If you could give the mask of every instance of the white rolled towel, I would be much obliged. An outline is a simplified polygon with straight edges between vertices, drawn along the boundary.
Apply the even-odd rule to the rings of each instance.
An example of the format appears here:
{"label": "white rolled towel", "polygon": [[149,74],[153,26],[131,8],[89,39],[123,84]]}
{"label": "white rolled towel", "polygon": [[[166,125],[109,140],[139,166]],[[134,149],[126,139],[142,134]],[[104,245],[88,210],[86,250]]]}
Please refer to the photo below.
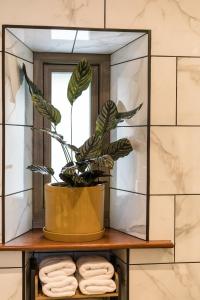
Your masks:
{"label": "white rolled towel", "polygon": [[80,275],[85,279],[93,278],[104,279],[110,279],[113,277],[114,273],[114,268],[113,266],[108,260],[101,256],[83,256],[77,259],[77,268]]}
{"label": "white rolled towel", "polygon": [[42,284],[42,290],[45,295],[49,297],[62,297],[71,296],[75,295],[77,287],[78,287],[78,283],[75,277],[73,276],[60,276],[59,281],[51,282],[44,284]]}
{"label": "white rolled towel", "polygon": [[116,286],[115,282],[111,279],[98,279],[96,278],[84,279],[80,277],[78,277],[79,284],[79,288],[82,294],[88,295],[92,295],[103,294],[113,292],[116,290]]}
{"label": "white rolled towel", "polygon": [[39,277],[42,283],[48,283],[58,281],[58,277],[63,276],[69,276],[75,273],[76,268],[75,264],[70,256],[59,256],[55,257],[50,257],[46,258],[40,263],[39,268]]}

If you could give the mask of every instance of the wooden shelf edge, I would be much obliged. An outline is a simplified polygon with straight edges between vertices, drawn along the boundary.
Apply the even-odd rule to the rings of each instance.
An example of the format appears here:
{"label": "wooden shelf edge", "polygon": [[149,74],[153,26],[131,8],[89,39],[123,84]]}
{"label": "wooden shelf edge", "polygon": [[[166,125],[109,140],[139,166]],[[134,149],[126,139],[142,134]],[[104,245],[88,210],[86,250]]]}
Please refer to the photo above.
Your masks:
{"label": "wooden shelf edge", "polygon": [[173,243],[169,240],[163,240],[145,241],[113,229],[109,228],[110,229],[106,229],[105,236],[99,240],[91,242],[79,243],[72,243],[56,242],[48,240],[44,238],[41,229],[35,229],[28,232],[18,237],[11,241],[4,244],[0,244],[0,251],[30,251],[63,250],[98,250],[121,249],[132,249],[155,248],[172,248],[174,247]]}

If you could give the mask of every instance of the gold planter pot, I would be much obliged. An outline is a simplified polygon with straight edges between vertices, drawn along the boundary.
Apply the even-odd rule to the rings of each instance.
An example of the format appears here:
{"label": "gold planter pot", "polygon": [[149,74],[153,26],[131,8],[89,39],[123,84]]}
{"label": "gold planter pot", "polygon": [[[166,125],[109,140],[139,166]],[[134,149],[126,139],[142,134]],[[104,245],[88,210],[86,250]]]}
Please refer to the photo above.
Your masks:
{"label": "gold planter pot", "polygon": [[74,188],[54,186],[50,184],[45,184],[45,226],[43,230],[44,236],[48,239],[56,241],[73,242],[80,242],[93,241],[101,238],[104,234],[104,198],[105,188],[103,184],[91,187],[82,187]]}

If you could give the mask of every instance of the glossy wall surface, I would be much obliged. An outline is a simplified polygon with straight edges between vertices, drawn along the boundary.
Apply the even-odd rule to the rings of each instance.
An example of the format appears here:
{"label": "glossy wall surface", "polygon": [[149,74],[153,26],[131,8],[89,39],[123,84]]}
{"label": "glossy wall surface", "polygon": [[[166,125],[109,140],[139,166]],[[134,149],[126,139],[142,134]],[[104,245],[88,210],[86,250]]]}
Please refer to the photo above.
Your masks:
{"label": "glossy wall surface", "polygon": [[4,176],[4,195],[3,199],[4,203],[2,212],[5,216],[3,224],[2,240],[6,242],[18,236],[32,228],[32,176],[31,172],[27,170],[27,166],[32,163],[32,134],[33,116],[31,99],[28,88],[22,70],[23,63],[27,70],[28,76],[33,77],[33,52],[6,29],[5,38],[5,107],[4,111],[5,125],[5,170],[2,170],[2,176]]}
{"label": "glossy wall surface", "polygon": [[124,111],[133,109],[143,103],[141,110],[131,119],[129,119],[119,125],[115,130],[111,132],[111,142],[125,137],[129,139],[134,150],[126,157],[119,159],[115,164],[110,183],[110,223],[111,227],[143,239],[147,239],[147,203],[148,199],[147,194],[147,159],[148,109],[148,34],[144,34],[124,47],[118,50],[111,55],[111,98],[116,104],[119,111]]}
{"label": "glossy wall surface", "polygon": [[[199,162],[200,146],[198,139],[200,132],[200,107],[199,103],[200,83],[200,2],[193,0],[189,1],[159,0],[155,1],[145,0],[88,0],[52,1],[44,0],[26,1],[22,0],[14,1],[1,1],[0,24],[12,24],[62,26],[76,26],[85,27],[147,29],[152,30],[151,83],[151,130],[150,193],[150,239],[171,239],[175,241],[175,250],[139,250],[131,251],[130,264],[130,300],[146,300],[148,294],[148,300],[199,300],[200,296],[200,248],[199,237],[200,227],[199,223],[200,213],[199,205],[200,197],[199,172]],[[11,272],[8,277],[11,281],[15,275]],[[7,288],[1,280],[1,290]],[[20,295],[13,298],[21,300]],[[6,295],[5,300],[10,298]]]}

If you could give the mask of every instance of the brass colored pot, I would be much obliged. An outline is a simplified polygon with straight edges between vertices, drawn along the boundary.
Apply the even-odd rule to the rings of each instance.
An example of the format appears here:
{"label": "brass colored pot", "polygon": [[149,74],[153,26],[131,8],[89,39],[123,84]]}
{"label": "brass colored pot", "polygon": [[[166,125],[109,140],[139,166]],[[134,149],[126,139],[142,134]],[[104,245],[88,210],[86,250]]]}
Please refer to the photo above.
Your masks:
{"label": "brass colored pot", "polygon": [[44,236],[48,239],[56,241],[73,242],[83,242],[96,240],[101,238],[104,234],[104,198],[105,188],[103,184],[91,187],[79,187],[75,188],[54,186],[50,184],[45,184],[45,226],[43,230]]}

